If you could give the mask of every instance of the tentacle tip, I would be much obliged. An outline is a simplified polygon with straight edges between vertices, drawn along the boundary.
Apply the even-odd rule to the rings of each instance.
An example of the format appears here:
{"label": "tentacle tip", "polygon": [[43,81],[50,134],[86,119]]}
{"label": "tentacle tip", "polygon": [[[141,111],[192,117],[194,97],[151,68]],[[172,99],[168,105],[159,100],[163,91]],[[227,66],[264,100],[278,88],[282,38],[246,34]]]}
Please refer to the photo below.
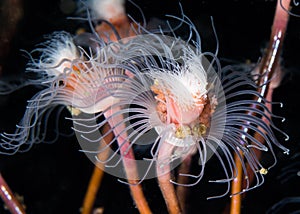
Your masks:
{"label": "tentacle tip", "polygon": [[280,104],[280,108],[283,108],[284,105],[281,101]]}

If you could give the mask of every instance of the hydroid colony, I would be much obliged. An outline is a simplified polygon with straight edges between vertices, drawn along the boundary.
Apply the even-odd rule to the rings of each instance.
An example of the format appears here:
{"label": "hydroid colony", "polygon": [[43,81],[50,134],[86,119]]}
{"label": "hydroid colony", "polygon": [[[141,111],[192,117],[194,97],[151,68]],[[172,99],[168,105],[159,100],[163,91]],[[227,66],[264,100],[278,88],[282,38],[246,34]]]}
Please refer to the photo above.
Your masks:
{"label": "hydroid colony", "polygon": [[[277,163],[273,147],[279,147],[285,154],[289,151],[277,141],[274,131],[286,135],[273,125],[271,117],[278,117],[269,112],[265,105],[269,102],[257,92],[261,85],[257,85],[251,73],[238,71],[228,67],[222,67],[216,53],[203,51],[201,47],[201,38],[194,25],[183,13],[181,17],[168,16],[180,23],[176,26],[161,30],[149,31],[146,26],[136,23],[130,26],[130,37],[119,36],[117,28],[110,24],[113,34],[101,34],[92,29],[92,33],[85,33],[74,36],[66,32],[55,32],[48,36],[48,40],[30,54],[40,52],[40,57],[29,62],[27,71],[36,72],[40,79],[28,82],[35,85],[40,85],[44,88],[29,100],[23,119],[18,123],[16,133],[2,133],[1,154],[12,154],[29,149],[35,143],[43,141],[43,130],[39,126],[56,106],[62,106],[69,109],[72,117],[66,118],[73,121],[75,133],[82,149],[92,161],[104,163],[106,172],[113,174],[125,183],[131,183],[126,180],[135,180],[137,185],[146,179],[167,175],[190,155],[197,158],[199,168],[197,174],[180,174],[166,177],[174,184],[192,186],[200,182],[205,172],[205,164],[214,154],[217,158],[224,171],[224,177],[210,182],[223,183],[228,185],[226,192],[211,198],[224,196],[230,192],[230,182],[239,174],[232,154],[237,154],[241,162],[246,185],[243,192],[261,185],[268,170]],[[265,167],[256,155],[255,150],[272,153],[275,163]],[[187,27],[189,31],[188,39],[184,41],[175,32],[182,27]],[[137,147],[145,151],[144,156],[136,160],[134,151]],[[254,182],[249,180],[246,164],[248,164],[255,178]],[[178,183],[178,176],[189,177],[189,183]],[[102,14],[106,23],[116,21]],[[111,128],[105,133],[101,131],[106,123]],[[253,137],[253,133],[259,133],[261,141]],[[115,135],[110,141],[105,140],[109,134]],[[93,20],[89,15],[87,19],[92,24]],[[109,156],[104,155],[107,151],[111,152]]]}

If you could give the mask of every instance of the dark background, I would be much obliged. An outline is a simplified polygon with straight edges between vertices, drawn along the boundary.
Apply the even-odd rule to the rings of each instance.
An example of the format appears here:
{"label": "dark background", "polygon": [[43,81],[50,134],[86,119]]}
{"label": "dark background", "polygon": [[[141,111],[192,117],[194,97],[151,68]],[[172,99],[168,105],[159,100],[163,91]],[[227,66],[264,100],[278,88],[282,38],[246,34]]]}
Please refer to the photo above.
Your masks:
{"label": "dark background", "polygon": [[[24,197],[24,201],[28,214],[74,214],[79,213],[90,176],[94,166],[84,154],[79,152],[80,147],[74,136],[61,136],[57,141],[51,144],[44,144],[34,145],[30,151],[25,153],[19,153],[13,156],[0,155],[0,171],[14,192]],[[269,40],[271,27],[275,10],[276,1],[261,0],[247,1],[239,0],[217,1],[213,0],[207,1],[185,0],[181,2],[185,14],[192,19],[199,30],[203,43],[203,50],[214,52],[216,45],[216,41],[212,30],[211,15],[213,18],[219,41],[219,58],[223,60],[229,59],[243,64],[247,60],[254,62],[258,61]],[[290,140],[283,144],[291,149],[291,154],[287,157],[279,154],[279,163],[266,176],[266,183],[261,187],[246,193],[242,207],[242,213],[265,213],[274,204],[284,198],[289,197],[300,196],[300,177],[296,173],[300,171],[299,132],[299,112],[298,103],[300,88],[299,82],[300,78],[300,18],[290,16],[282,58],[286,74],[280,87],[275,90],[273,100],[285,103],[283,108],[274,107],[275,113],[286,117],[286,122],[276,124],[290,136]],[[36,44],[42,41],[44,35],[59,30],[64,30],[74,34],[83,24],[66,18],[74,15],[61,9],[67,1],[49,0],[44,1],[32,0],[23,0],[23,8],[24,14],[11,41],[9,53],[1,60],[3,68],[1,76],[14,75],[18,76],[23,73],[28,60],[19,49],[32,50]],[[189,201],[190,213],[225,213],[226,207],[230,197],[206,201],[207,197],[221,193],[226,189],[207,182],[210,178],[218,173],[213,160],[207,165],[205,176],[201,183],[191,189]],[[106,213],[137,213],[129,194],[128,187],[118,182],[117,179],[107,174],[104,178],[97,199],[95,207],[104,207]],[[14,132],[15,124],[22,118],[26,104],[26,100],[30,99],[38,89],[31,87],[27,87],[8,96],[1,96],[0,101],[0,131]],[[154,17],[165,19],[164,14],[180,15],[179,4],[175,1],[144,1],[135,1],[142,9],[147,19]],[[151,208],[155,214],[163,214],[167,212],[155,179],[143,182],[144,189]],[[64,121],[63,116],[69,116],[68,112],[64,110],[61,120],[60,130],[65,133],[70,133],[72,124]],[[142,17],[129,2],[126,6],[128,13],[138,20]],[[300,202],[296,205],[286,205],[282,213],[290,213],[296,210],[300,210]],[[53,130],[50,120],[49,131],[49,139]],[[7,213],[1,204],[0,213]]]}

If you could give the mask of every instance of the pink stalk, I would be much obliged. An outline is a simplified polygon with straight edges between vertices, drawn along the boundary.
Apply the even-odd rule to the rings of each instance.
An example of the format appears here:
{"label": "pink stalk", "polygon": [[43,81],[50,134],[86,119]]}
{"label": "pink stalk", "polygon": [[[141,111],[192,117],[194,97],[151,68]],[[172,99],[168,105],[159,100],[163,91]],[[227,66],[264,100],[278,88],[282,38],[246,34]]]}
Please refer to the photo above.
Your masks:
{"label": "pink stalk", "polygon": [[[176,192],[179,202],[181,208],[183,213],[186,213],[187,211],[188,201],[189,191],[189,187],[187,187],[183,185],[178,185],[176,191]],[[183,174],[187,174],[189,173],[192,161],[192,155],[187,155],[182,162],[179,168],[178,175]],[[189,181],[189,177],[185,176],[179,176],[177,182],[177,183],[182,184],[187,184]]]}
{"label": "pink stalk", "polygon": [[160,145],[157,161],[156,168],[158,180],[161,191],[166,203],[169,213],[170,214],[179,214],[182,212],[177,197],[174,186],[170,181],[174,179],[171,178],[170,167],[170,157],[172,157],[173,151],[175,146],[172,145],[166,142],[165,142]]}
{"label": "pink stalk", "polygon": [[[288,23],[289,18],[289,14],[284,10],[280,4],[280,0],[278,0],[275,13],[269,45],[266,53],[262,60],[262,64],[259,73],[262,74],[268,74],[261,78],[258,84],[261,85],[265,84],[260,90],[260,94],[266,98],[270,92],[269,97],[272,98],[273,88],[274,87],[270,87],[270,84],[266,84],[269,81],[271,81],[281,76],[275,72],[281,70],[277,68],[280,67],[279,61],[285,34]],[[288,8],[290,4],[290,0],[281,0],[283,7]]]}
{"label": "pink stalk", "polygon": [[8,185],[1,174],[0,175],[0,195],[4,203],[7,207],[11,214],[25,214],[25,211],[23,207],[20,203],[16,198],[12,192]]}
{"label": "pink stalk", "polygon": [[[259,89],[260,95],[266,98],[270,101],[272,101],[272,96],[275,86],[278,85],[281,79],[281,74],[280,63],[279,61],[285,34],[288,23],[289,17],[289,13],[283,8],[289,8],[290,0],[283,0],[278,0],[277,3],[275,14],[273,22],[269,45],[266,53],[263,57],[259,72],[259,74],[263,76],[258,81],[258,85],[263,85]],[[240,191],[241,191],[243,184],[242,179],[241,160],[236,157],[236,165],[239,170],[239,174],[236,179],[232,183],[232,195]],[[234,195],[231,200],[230,214],[239,214],[241,211],[241,195]],[[249,169],[249,181],[251,182],[253,179],[253,172]],[[267,107],[270,111],[272,110],[271,103],[267,103]],[[258,157],[262,156],[259,150],[256,150],[257,156]],[[257,138],[257,139],[261,137],[258,133],[253,137]],[[257,108],[257,106],[253,106],[253,108]],[[274,81],[278,82],[275,84]],[[280,2],[281,1],[282,5],[281,6]],[[246,168],[250,168],[249,166]],[[268,123],[267,121],[264,122]]]}
{"label": "pink stalk", "polygon": [[[126,129],[125,124],[121,124],[113,129],[114,135],[117,136],[117,140],[120,150],[120,155],[121,153],[125,172],[127,177],[128,177],[129,187],[130,188],[132,197],[138,209],[141,214],[148,214],[152,213],[148,205],[148,203],[143,193],[142,187],[139,183],[139,177],[134,154],[132,148],[130,148],[130,143],[127,139],[127,133],[122,131]],[[107,118],[112,118],[108,120],[111,127],[113,127],[118,123],[124,119],[122,115],[119,115],[111,117],[112,115],[116,113],[120,110],[116,107],[111,109],[112,110],[107,112],[103,115]]]}

